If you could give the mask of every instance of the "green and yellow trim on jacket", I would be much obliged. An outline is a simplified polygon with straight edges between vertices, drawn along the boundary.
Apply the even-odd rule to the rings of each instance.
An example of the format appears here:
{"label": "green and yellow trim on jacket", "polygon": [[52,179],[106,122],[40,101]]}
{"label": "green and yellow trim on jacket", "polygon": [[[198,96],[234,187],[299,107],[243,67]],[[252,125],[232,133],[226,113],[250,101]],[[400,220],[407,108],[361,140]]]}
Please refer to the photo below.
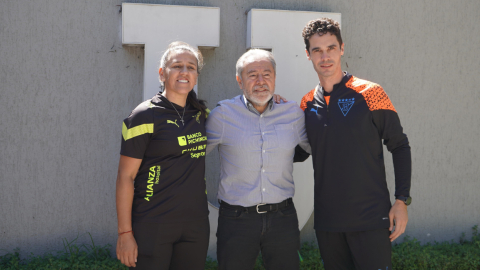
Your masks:
{"label": "green and yellow trim on jacket", "polygon": [[152,123],[139,125],[128,129],[125,123],[123,123],[122,132],[123,137],[125,141],[138,136],[149,133],[153,133],[154,129],[154,124]]}

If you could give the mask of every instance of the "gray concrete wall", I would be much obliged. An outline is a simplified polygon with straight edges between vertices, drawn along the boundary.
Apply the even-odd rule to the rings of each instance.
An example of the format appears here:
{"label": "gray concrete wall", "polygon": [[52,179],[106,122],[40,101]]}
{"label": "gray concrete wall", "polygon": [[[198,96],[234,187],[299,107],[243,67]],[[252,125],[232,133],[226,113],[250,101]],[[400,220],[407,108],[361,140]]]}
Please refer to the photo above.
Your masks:
{"label": "gray concrete wall", "polygon": [[[2,116],[0,132],[0,255],[19,246],[23,253],[41,254],[46,251],[63,249],[62,238],[72,240],[78,235],[80,244],[88,241],[87,231],[91,233],[97,244],[116,244],[115,182],[120,143],[121,121],[142,99],[142,89],[144,53],[141,47],[122,47],[120,0],[84,1],[39,0],[35,1],[17,0],[0,2],[0,112]],[[480,147],[476,140],[480,132],[479,117],[480,95],[476,88],[480,84],[479,69],[480,20],[477,15],[480,5],[477,0],[399,1],[292,0],[265,1],[243,0],[177,1],[141,1],[145,3],[216,6],[221,8],[221,47],[204,51],[206,66],[199,80],[200,97],[208,100],[210,109],[220,100],[239,94],[234,75],[235,60],[245,51],[247,11],[253,8],[320,11],[341,13],[345,46],[344,69],[355,75],[381,84],[392,99],[412,146],[413,168],[412,189],[413,203],[409,208],[410,220],[406,234],[425,241],[457,239],[463,231],[469,233],[472,226],[480,223],[480,208],[475,196],[480,190],[478,158]],[[218,166],[215,155],[207,159],[207,179],[218,180]],[[314,240],[312,218],[302,231],[302,240]],[[386,163],[389,188],[394,189],[393,168],[388,153]]]}

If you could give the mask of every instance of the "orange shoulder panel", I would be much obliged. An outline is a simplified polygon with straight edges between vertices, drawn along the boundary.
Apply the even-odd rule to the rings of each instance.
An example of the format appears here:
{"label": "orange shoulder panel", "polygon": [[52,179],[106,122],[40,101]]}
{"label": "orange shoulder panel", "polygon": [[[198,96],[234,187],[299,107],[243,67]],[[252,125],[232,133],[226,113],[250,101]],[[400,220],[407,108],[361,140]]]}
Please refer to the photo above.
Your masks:
{"label": "orange shoulder panel", "polygon": [[300,108],[304,111],[307,107],[307,102],[312,101],[314,97],[315,91],[316,88],[315,88],[309,92],[303,97],[301,101]]}
{"label": "orange shoulder panel", "polygon": [[352,76],[346,84],[346,88],[347,87],[353,90],[358,93],[362,94],[370,110],[370,111],[379,110],[391,110],[396,112],[394,107],[389,98],[381,86],[375,83],[357,78]]}

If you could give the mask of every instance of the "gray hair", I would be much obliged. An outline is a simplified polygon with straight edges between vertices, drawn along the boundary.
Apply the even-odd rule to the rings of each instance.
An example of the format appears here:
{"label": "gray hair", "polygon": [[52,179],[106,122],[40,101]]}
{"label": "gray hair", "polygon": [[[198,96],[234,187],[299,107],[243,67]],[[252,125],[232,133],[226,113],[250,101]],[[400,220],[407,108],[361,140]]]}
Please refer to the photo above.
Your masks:
{"label": "gray hair", "polygon": [[[164,53],[160,59],[160,63],[159,68],[165,69],[167,61],[168,61],[170,56],[172,52],[183,51],[188,51],[192,53],[195,57],[197,61],[197,73],[200,74],[200,70],[202,69],[204,63],[203,62],[203,57],[200,51],[187,43],[180,41],[176,41],[171,43],[170,43],[167,49]],[[160,87],[163,91],[164,89],[164,83],[160,80],[160,76],[159,75]]]}
{"label": "gray hair", "polygon": [[276,63],[273,54],[269,51],[268,51],[261,49],[250,49],[250,50],[243,54],[238,60],[236,64],[236,76],[239,76],[241,79],[241,75],[245,65],[248,61],[248,60],[252,59],[265,58],[270,61],[273,67],[275,75],[276,73]]}

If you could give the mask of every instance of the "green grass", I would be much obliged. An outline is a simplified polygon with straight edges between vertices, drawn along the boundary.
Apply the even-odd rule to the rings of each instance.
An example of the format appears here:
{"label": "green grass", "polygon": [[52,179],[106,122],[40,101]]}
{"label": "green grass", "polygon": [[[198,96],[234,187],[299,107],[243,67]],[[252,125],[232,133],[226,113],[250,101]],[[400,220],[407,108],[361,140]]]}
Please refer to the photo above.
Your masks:
{"label": "green grass", "polygon": [[[403,243],[393,245],[393,269],[436,270],[480,270],[480,236],[478,232],[478,226],[473,226],[472,239],[466,240],[463,233],[458,243],[454,241],[421,245],[418,240],[405,237]],[[78,237],[69,242],[63,238],[64,250],[59,252],[51,253],[41,256],[35,256],[31,255],[26,258],[21,258],[18,250],[0,257],[0,269],[10,270],[25,269],[39,270],[46,269],[64,270],[71,269],[87,270],[102,269],[108,270],[113,269],[128,269],[115,258],[110,255],[110,245],[100,247],[95,245],[90,235],[91,245],[75,245]],[[300,265],[302,270],[324,270],[317,246],[313,243],[304,243],[300,251],[303,260]],[[208,257],[204,269],[213,270],[218,268],[217,262]],[[254,269],[259,270],[264,269],[260,255],[256,262]]]}
{"label": "green grass", "polygon": [[[480,270],[480,236],[478,233],[478,226],[472,227],[472,237],[470,241],[465,240],[465,234],[463,233],[458,244],[453,241],[421,245],[419,241],[415,239],[410,239],[407,235],[404,239],[404,242],[392,245],[392,264],[394,270],[402,270],[406,269],[410,270]],[[305,270],[324,270],[320,254],[317,245],[313,243],[304,243],[300,251],[301,256],[304,260],[300,264],[300,269]],[[208,260],[205,269],[212,270],[217,269],[217,265],[216,261]],[[255,265],[254,270],[262,270],[266,269],[262,265],[261,257],[259,256]]]}
{"label": "green grass", "polygon": [[411,269],[422,270],[430,269],[441,270],[480,269],[480,236],[478,233],[478,226],[474,226],[471,240],[467,242],[464,232],[461,237],[459,243],[447,242],[428,244],[422,246],[418,240],[406,237],[403,243],[393,246],[393,254],[392,256],[394,269]]}
{"label": "green grass", "polygon": [[13,252],[0,257],[0,269],[5,270],[61,270],[66,269],[77,270],[112,270],[117,269],[128,270],[128,268],[122,264],[116,258],[112,258],[110,254],[111,245],[100,246],[96,246],[90,234],[89,234],[91,241],[91,245],[86,245],[84,244],[79,246],[74,243],[78,240],[78,236],[70,242],[66,239],[62,239],[64,247],[63,251],[52,253],[48,253],[42,256],[37,256],[31,255],[24,259],[20,258],[19,250],[17,249]]}

